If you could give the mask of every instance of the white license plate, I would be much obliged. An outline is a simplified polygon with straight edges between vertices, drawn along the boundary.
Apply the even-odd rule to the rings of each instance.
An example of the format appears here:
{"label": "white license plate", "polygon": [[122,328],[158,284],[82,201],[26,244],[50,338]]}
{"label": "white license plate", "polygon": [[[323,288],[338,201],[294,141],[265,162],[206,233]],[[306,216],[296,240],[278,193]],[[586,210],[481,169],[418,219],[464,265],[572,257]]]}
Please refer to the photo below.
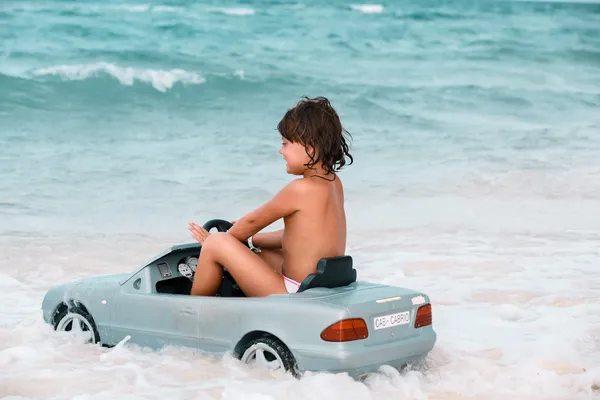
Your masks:
{"label": "white license plate", "polygon": [[402,312],[383,316],[377,317],[374,320],[374,329],[376,330],[407,324],[410,322],[410,311],[406,311]]}

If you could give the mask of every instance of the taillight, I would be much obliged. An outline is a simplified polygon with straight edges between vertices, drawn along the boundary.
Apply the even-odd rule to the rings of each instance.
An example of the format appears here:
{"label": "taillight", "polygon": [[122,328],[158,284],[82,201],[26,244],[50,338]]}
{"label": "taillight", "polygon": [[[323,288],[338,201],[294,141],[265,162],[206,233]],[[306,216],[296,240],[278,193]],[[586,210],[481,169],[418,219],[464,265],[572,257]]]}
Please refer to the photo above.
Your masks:
{"label": "taillight", "polygon": [[331,325],[324,330],[323,331],[320,336],[323,340],[331,342],[340,342],[364,339],[368,337],[368,329],[364,320],[360,318],[355,318],[353,319],[347,319],[339,321]]}
{"label": "taillight", "polygon": [[431,304],[427,304],[420,307],[417,311],[414,327],[418,328],[433,324],[432,323],[432,315]]}

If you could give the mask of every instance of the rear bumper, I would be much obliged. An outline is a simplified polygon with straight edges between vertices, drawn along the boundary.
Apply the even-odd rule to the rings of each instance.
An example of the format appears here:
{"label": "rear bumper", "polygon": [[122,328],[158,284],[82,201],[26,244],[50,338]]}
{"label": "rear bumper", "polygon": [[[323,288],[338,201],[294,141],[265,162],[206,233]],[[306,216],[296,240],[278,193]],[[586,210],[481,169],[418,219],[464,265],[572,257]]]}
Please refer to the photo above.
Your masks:
{"label": "rear bumper", "polygon": [[422,359],[432,350],[437,339],[435,331],[430,326],[422,329],[421,335],[397,341],[373,346],[365,346],[361,341],[341,343],[325,343],[317,349],[297,349],[294,353],[299,371],[319,371],[335,373],[345,372],[354,378],[367,373],[375,372],[383,365],[389,365],[396,368],[400,368],[408,363]]}

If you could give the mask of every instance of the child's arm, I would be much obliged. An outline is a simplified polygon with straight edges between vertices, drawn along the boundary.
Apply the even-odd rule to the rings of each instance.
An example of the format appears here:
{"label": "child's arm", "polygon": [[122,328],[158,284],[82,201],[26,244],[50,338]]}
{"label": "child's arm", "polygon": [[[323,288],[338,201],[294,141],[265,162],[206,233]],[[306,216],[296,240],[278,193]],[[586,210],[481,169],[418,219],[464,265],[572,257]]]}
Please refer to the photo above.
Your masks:
{"label": "child's arm", "polygon": [[[252,236],[252,241],[254,246],[264,249],[282,249],[282,245],[284,229],[281,229],[276,231],[270,232],[259,232]],[[236,224],[237,220],[231,220],[232,224]]]}
{"label": "child's arm", "polygon": [[285,229],[277,230],[278,231],[259,233],[255,234],[252,238],[253,245],[260,248],[267,249],[282,249],[282,236]]}
{"label": "child's arm", "polygon": [[[302,203],[303,196],[305,192],[305,182],[300,178],[289,183],[269,201],[253,211],[245,215],[234,224],[227,232],[241,241],[245,241],[251,236],[257,235],[259,231],[280,219],[292,214],[297,211]],[[272,233],[264,233],[268,238],[276,236]],[[255,243],[253,238],[253,244],[260,248],[260,243]],[[281,247],[281,235],[279,235],[279,244]]]}

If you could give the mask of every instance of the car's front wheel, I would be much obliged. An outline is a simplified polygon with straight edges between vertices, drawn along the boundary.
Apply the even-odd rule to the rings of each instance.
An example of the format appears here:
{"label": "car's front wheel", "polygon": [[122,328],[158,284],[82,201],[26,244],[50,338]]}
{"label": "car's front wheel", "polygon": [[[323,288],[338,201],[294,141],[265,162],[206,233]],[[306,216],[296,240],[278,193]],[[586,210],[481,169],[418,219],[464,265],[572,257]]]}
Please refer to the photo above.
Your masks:
{"label": "car's front wheel", "polygon": [[54,330],[61,332],[72,332],[80,338],[86,343],[97,343],[99,340],[99,336],[93,319],[86,310],[79,306],[74,306],[70,308],[63,306],[54,319]]}
{"label": "car's front wheel", "polygon": [[290,372],[297,377],[298,374],[295,359],[290,350],[280,341],[272,337],[266,336],[252,340],[248,345],[240,358],[243,363],[274,371],[283,371]]}

